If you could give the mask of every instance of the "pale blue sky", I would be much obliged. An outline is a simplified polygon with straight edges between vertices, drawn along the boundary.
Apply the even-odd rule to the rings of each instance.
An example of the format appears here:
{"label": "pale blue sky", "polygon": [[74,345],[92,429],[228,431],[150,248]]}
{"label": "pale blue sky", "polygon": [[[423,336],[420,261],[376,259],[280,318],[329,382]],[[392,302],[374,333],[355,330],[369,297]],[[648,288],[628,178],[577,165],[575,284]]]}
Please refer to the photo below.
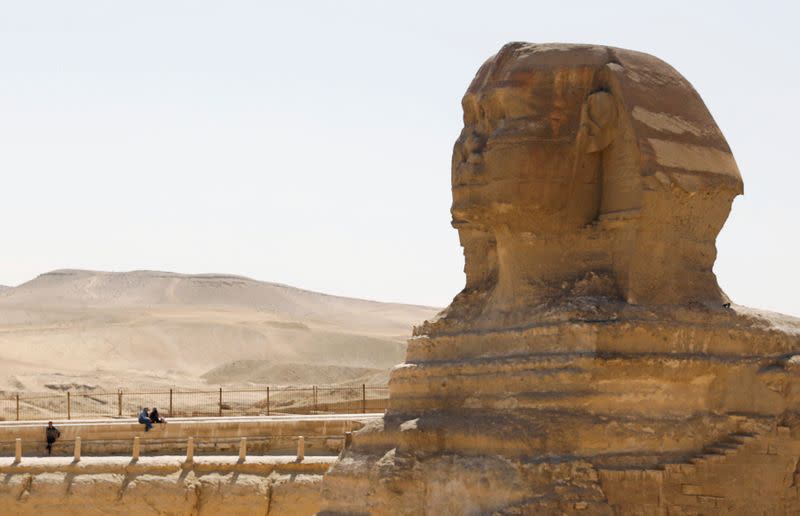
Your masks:
{"label": "pale blue sky", "polygon": [[109,270],[154,269],[182,272],[227,272],[342,295],[444,306],[463,285],[462,258],[455,231],[449,227],[449,167],[452,144],[461,128],[460,97],[480,64],[509,40],[601,43],[649,52],[671,63],[696,86],[728,139],[745,180],[746,196],[739,198],[718,242],[717,272],[723,287],[739,303],[800,315],[797,214],[800,179],[797,172],[799,9],[791,2],[374,2],[147,2],[0,0],[0,284],[16,285],[46,271],[64,267]]}

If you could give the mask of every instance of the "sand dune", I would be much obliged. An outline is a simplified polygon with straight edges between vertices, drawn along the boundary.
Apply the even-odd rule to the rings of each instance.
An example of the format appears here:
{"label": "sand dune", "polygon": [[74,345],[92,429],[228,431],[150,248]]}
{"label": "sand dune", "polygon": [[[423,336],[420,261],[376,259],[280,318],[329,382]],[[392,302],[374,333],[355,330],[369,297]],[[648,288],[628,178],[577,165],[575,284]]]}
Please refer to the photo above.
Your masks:
{"label": "sand dune", "polygon": [[[277,383],[304,380],[316,372],[327,383],[354,380],[379,374],[403,359],[405,343],[412,326],[436,314],[437,308],[377,302],[333,296],[231,275],[187,275],[147,271],[116,273],[73,270],[60,270],[44,274],[20,286],[0,292],[0,389],[40,390],[49,384],[89,384],[107,388],[147,384],[197,386],[204,384],[203,374],[238,361],[256,361],[254,370],[229,381]],[[297,363],[330,368],[324,371],[316,367],[300,374]],[[223,377],[212,375],[215,383],[222,383]]]}

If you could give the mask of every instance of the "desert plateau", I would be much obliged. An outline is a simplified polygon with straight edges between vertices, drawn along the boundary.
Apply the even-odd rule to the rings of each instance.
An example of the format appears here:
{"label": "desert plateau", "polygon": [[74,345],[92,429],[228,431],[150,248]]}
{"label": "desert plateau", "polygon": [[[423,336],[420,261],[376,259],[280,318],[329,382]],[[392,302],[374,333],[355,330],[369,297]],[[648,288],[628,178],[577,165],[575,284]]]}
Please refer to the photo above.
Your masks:
{"label": "desert plateau", "polygon": [[16,287],[0,289],[0,390],[30,392],[97,391],[151,387],[201,388],[210,384],[251,384],[298,385],[351,383],[386,384],[390,368],[404,359],[406,341],[414,324],[433,316],[439,309],[431,307],[385,303],[327,295],[238,276],[214,274],[191,275],[146,271],[116,273],[57,269]]}

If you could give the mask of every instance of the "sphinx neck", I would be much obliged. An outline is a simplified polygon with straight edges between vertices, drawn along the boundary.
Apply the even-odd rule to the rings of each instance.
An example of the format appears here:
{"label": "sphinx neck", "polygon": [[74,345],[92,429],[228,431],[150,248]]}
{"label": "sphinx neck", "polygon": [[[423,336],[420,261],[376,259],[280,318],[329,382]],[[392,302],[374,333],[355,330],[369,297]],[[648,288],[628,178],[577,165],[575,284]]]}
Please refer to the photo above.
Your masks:
{"label": "sphinx neck", "polygon": [[590,274],[604,274],[611,266],[607,240],[603,238],[587,238],[587,229],[551,236],[541,236],[530,233],[512,232],[505,228],[499,228],[495,232],[497,255],[497,282],[491,297],[491,303],[498,311],[514,311],[559,300],[575,294],[575,284]]}

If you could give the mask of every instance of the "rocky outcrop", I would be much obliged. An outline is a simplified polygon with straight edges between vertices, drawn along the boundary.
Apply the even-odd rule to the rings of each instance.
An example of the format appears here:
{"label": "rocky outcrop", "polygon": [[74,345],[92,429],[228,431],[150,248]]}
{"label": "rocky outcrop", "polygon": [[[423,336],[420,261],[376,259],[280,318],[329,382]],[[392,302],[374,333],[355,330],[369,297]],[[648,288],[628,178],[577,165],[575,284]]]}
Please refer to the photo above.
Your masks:
{"label": "rocky outcrop", "polygon": [[676,70],[652,56],[621,49],[583,45],[535,45],[514,42],[483,64],[463,99],[465,127],[455,145],[452,174],[453,220],[465,252],[466,287],[439,317],[418,327],[408,345],[406,362],[392,371],[389,409],[383,421],[363,428],[324,479],[322,514],[709,514],[780,514],[800,512],[797,481],[800,452],[800,320],[731,306],[713,274],[715,239],[743,185],[729,147],[698,94]]}

